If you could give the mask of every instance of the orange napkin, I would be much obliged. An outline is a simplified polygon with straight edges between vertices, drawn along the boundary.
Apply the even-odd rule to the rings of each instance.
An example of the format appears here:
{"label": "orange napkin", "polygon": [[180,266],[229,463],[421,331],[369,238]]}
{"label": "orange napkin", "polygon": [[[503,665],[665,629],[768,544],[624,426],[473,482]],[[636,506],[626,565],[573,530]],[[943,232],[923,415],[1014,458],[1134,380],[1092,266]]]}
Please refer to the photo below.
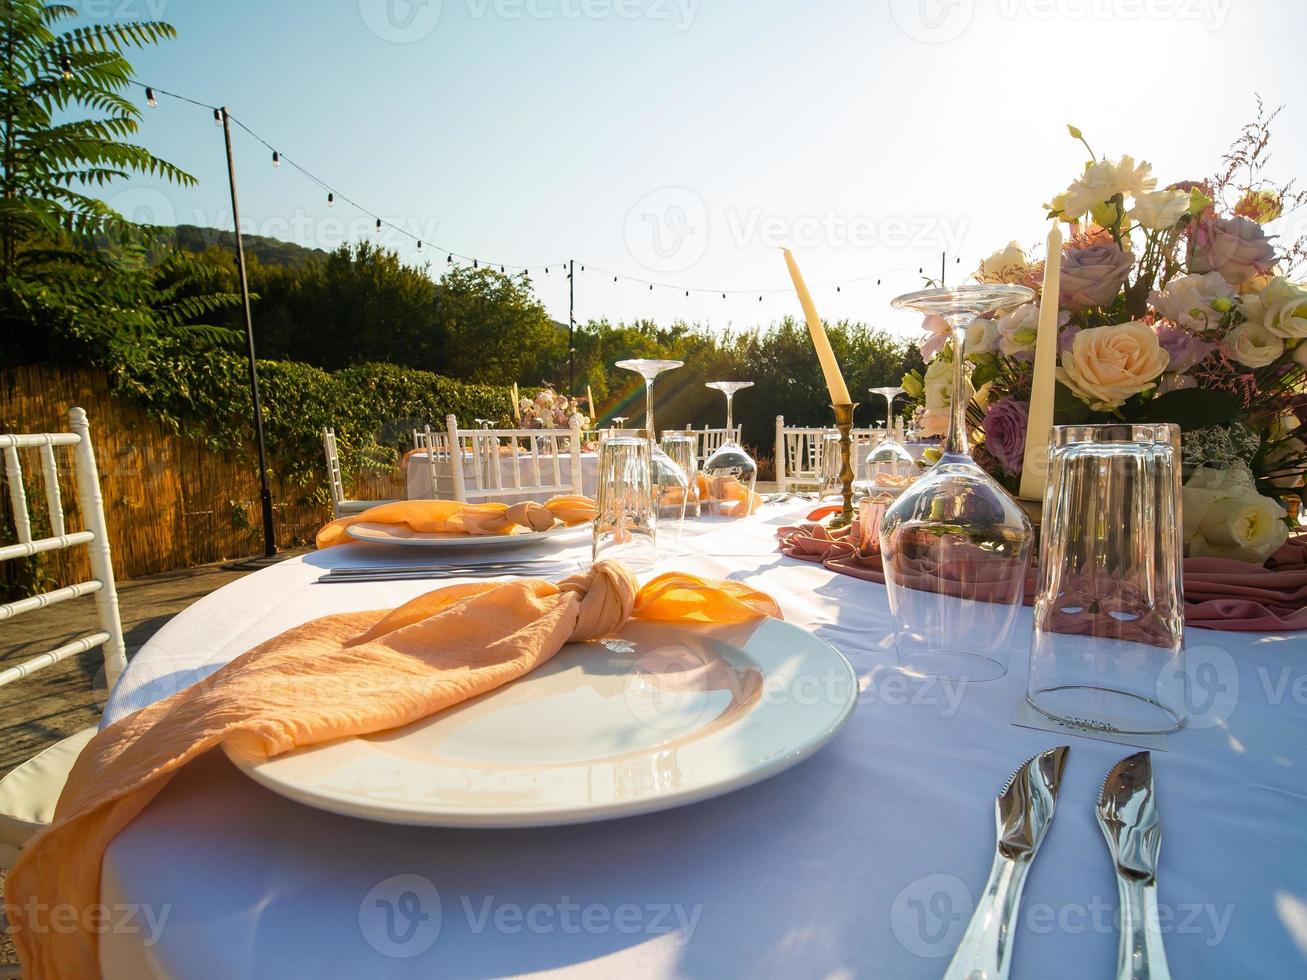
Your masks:
{"label": "orange napkin", "polygon": [[676,572],[660,576],[639,590],[632,574],[620,563],[600,561],[590,571],[555,584],[540,579],[454,585],[425,594],[396,609],[332,615],[298,626],[255,647],[202,681],[125,718],[95,736],[73,766],[50,827],[29,844],[7,877],[5,892],[11,931],[27,976],[51,980],[97,976],[97,938],[92,931],[39,930],[27,911],[63,904],[80,912],[98,903],[102,859],[109,841],[150,803],[182,765],[223,742],[247,758],[262,759],[337,738],[372,733],[408,724],[505,684],[549,660],[564,645],[615,633],[629,618],[694,623],[734,623],[781,614],[771,598],[738,582],[705,580]]}
{"label": "orange napkin", "polygon": [[563,495],[554,497],[542,504],[532,501],[509,504],[495,502],[475,504],[446,500],[406,500],[382,504],[357,514],[339,518],[325,525],[316,535],[317,548],[325,548],[351,541],[345,529],[358,522],[403,525],[416,532],[464,534],[478,536],[513,534],[521,530],[542,531],[551,528],[558,521],[571,525],[593,520],[595,513],[594,502],[585,496]]}
{"label": "orange napkin", "polygon": [[755,512],[762,503],[761,496],[753,492],[736,478],[731,476],[711,477],[701,472],[695,474],[701,500],[717,502],[725,506],[721,512],[728,516],[746,516]]}

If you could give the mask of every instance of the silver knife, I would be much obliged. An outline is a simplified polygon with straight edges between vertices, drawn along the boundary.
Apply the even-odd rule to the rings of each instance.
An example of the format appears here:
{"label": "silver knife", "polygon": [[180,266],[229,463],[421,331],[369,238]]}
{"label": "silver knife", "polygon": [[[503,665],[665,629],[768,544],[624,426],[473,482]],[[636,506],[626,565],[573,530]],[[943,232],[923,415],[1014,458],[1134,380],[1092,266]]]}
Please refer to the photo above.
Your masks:
{"label": "silver knife", "polygon": [[1115,865],[1121,909],[1117,980],[1169,980],[1170,976],[1161,935],[1158,915],[1156,878],[1161,835],[1160,820],[1154,793],[1150,752],[1144,751],[1121,760],[1108,773],[1103,783],[1097,808],[1097,818]]}
{"label": "silver knife", "polygon": [[1000,980],[1007,977],[1010,969],[1016,920],[1025,880],[1036,853],[1052,821],[1069,746],[1061,746],[1032,757],[1013,773],[996,800],[997,845],[990,876],[966,931],[944,976],[945,980]]}

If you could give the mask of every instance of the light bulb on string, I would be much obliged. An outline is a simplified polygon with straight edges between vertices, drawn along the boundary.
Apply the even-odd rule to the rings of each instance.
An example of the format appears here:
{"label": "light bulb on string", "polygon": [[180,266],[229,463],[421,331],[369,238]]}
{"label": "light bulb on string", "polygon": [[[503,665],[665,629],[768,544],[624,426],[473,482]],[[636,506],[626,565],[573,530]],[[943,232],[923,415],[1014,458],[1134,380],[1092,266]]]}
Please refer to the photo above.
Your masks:
{"label": "light bulb on string", "polygon": [[213,114],[215,125],[221,127],[223,124],[222,110],[215,107]]}
{"label": "light bulb on string", "polygon": [[382,227],[382,222],[380,218],[377,218],[375,225],[375,229],[376,233],[380,234]]}
{"label": "light bulb on string", "polygon": [[335,198],[334,193],[329,192],[327,197],[327,201],[328,207],[334,207],[335,202]]}
{"label": "light bulb on string", "polygon": [[146,100],[148,108],[156,108],[158,103],[155,93],[152,87],[146,86]]}
{"label": "light bulb on string", "polygon": [[421,251],[423,247],[423,244],[421,240],[417,240],[417,246],[416,246],[418,251]]}
{"label": "light bulb on string", "polygon": [[452,253],[447,255],[447,265],[453,265],[453,260]]}
{"label": "light bulb on string", "polygon": [[71,60],[67,54],[62,54],[60,58],[60,66],[63,79],[67,81],[72,79],[73,75],[73,69]]}
{"label": "light bulb on string", "polygon": [[272,163],[275,168],[279,168],[281,164],[281,160],[280,155],[278,151],[274,150],[272,153]]}
{"label": "light bulb on string", "polygon": [[501,265],[501,269],[500,267],[501,274],[504,274],[506,270],[505,271],[505,266]]}
{"label": "light bulb on string", "polygon": [[478,264],[477,260],[473,260],[473,268],[476,269],[478,268]]}

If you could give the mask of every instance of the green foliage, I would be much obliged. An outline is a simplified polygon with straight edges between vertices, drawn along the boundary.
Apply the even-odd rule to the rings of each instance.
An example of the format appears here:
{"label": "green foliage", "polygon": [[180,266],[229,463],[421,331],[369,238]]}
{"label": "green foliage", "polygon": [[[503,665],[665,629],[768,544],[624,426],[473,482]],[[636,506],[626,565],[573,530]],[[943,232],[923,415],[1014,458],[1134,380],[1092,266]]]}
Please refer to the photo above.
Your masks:
{"label": "green foliage", "polygon": [[[463,420],[478,416],[506,420],[511,410],[508,389],[460,382],[428,372],[377,363],[362,363],[333,373],[303,363],[266,360],[258,363],[270,464],[282,481],[321,493],[325,478],[320,432],[325,425],[335,428],[345,474],[368,469],[386,469],[395,464],[399,452],[411,447],[411,430],[427,424],[439,428],[451,412]],[[137,359],[119,366],[113,377],[115,392],[134,399],[179,433],[199,440],[216,451],[248,452],[253,430],[246,364],[241,356],[215,349],[194,353],[173,342],[156,342],[142,348]]]}
{"label": "green foliage", "polygon": [[141,337],[172,334],[200,344],[232,339],[228,332],[201,322],[235,300],[231,294],[205,292],[208,272],[182,256],[168,256],[161,264],[151,260],[151,248],[157,245],[155,229],[130,223],[95,195],[116,179],[142,174],[189,186],[195,179],[128,140],[139,129],[139,110],[125,95],[133,71],[123,52],[174,37],[173,27],[157,22],[104,23],[57,32],[56,24],[76,14],[75,8],[33,0],[0,0],[0,235],[0,324],[11,341],[4,353],[11,360],[45,357],[55,350],[65,358],[100,359],[128,355]]}

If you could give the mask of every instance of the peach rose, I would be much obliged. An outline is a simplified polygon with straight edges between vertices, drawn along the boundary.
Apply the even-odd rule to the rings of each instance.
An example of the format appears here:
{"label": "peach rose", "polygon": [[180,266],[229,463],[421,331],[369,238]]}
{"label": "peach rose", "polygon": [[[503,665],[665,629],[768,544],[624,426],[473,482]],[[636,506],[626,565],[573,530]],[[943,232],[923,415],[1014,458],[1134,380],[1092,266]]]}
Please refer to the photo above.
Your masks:
{"label": "peach rose", "polygon": [[1146,324],[1138,321],[1081,330],[1073,339],[1071,350],[1063,353],[1057,378],[1095,410],[1105,410],[1121,406],[1129,397],[1152,388],[1169,363],[1169,354],[1161,347],[1156,333]]}

